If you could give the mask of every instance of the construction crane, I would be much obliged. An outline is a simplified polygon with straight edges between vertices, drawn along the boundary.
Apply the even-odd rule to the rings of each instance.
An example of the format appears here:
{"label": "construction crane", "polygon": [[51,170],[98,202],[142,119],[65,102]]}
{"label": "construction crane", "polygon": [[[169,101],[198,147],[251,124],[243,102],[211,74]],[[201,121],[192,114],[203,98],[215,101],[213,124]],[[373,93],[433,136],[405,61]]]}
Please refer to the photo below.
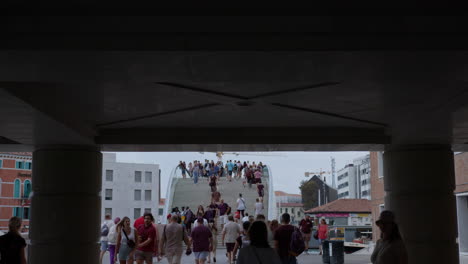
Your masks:
{"label": "construction crane", "polygon": [[321,178],[323,174],[331,174],[331,172],[329,171],[322,171],[322,170],[321,168],[319,172],[305,172],[305,177],[309,177],[311,175],[319,175]]}
{"label": "construction crane", "polygon": [[[241,155],[252,156],[262,156],[281,157],[287,157],[287,155],[282,153],[273,153],[255,152],[210,152],[212,153],[216,153],[216,155],[221,162],[223,155],[228,154],[234,155],[237,156]],[[206,152],[199,152],[200,154],[204,154]]]}

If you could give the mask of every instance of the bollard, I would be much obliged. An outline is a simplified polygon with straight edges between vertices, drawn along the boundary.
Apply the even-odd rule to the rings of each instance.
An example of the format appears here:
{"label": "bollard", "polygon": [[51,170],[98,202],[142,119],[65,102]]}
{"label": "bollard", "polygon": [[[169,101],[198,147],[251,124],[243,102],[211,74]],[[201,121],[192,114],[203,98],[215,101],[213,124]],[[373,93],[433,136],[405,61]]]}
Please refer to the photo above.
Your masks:
{"label": "bollard", "polygon": [[326,240],[324,240],[322,246],[322,260],[324,264],[330,264],[330,252],[329,248],[331,244],[330,241]]}

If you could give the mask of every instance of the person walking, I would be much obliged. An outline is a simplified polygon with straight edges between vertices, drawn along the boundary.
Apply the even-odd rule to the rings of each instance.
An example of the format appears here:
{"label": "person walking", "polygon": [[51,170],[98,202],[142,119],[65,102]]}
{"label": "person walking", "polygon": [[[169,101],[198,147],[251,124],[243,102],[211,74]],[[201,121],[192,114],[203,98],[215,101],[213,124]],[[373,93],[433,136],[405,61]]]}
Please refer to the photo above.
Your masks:
{"label": "person walking", "polygon": [[194,165],[194,166],[192,170],[192,175],[194,183],[195,184],[199,183],[198,182],[198,178],[200,174],[200,169],[199,162],[198,164],[195,160]]}
{"label": "person walking", "polygon": [[327,239],[328,235],[328,226],[325,219],[322,218],[318,227],[319,249],[320,253],[318,254],[322,255],[323,254],[322,245],[323,247],[323,242]]}
{"label": "person walking", "polygon": [[312,230],[313,228],[313,223],[310,219],[310,215],[306,215],[304,219],[301,220],[299,224],[300,230],[302,234],[305,245],[305,254],[308,254],[309,242],[310,244]]}
{"label": "person walking", "polygon": [[212,240],[212,248],[210,251],[208,258],[207,263],[210,263],[211,257],[212,255],[213,257],[213,262],[216,263],[216,254],[217,246],[218,240],[217,242],[218,231],[215,220],[209,222],[209,226],[208,226],[211,232],[213,237]]}
{"label": "person walking", "polygon": [[256,217],[261,214],[263,214],[264,206],[262,202],[261,203],[259,198],[256,198],[255,209],[255,217]]}
{"label": "person walking", "polygon": [[281,264],[296,264],[297,262],[296,257],[289,254],[292,235],[294,231],[295,227],[290,224],[290,216],[288,213],[284,213],[281,217],[282,226],[278,227],[274,234],[275,248],[281,260]]}
{"label": "person walking", "polygon": [[188,233],[190,234],[192,225],[193,222],[195,217],[194,214],[188,206],[186,208],[185,218],[184,223],[185,221],[185,226]]}
{"label": "person walking", "polygon": [[227,203],[225,203],[223,199],[221,199],[219,205],[218,203],[217,207],[218,205],[219,217],[220,215],[218,223],[221,227],[221,229],[223,229],[225,224],[228,222],[228,216],[227,212],[228,208],[229,207]]}
{"label": "person walking", "polygon": [[237,211],[240,213],[241,217],[244,217],[244,213],[246,209],[246,204],[244,203],[246,203],[244,198],[242,198],[242,194],[240,192],[239,194],[239,198],[237,200]]}
{"label": "person walking", "polygon": [[381,238],[377,242],[373,252],[371,256],[371,262],[374,264],[408,264],[408,255],[406,247],[404,242],[399,231],[398,225],[395,222],[395,217],[393,212],[387,210],[380,213],[379,219],[375,222],[381,231]]}
{"label": "person walking", "polygon": [[116,226],[117,237],[116,241],[117,241],[115,253],[114,258],[114,262],[117,262],[117,258],[120,264],[133,264],[133,257],[135,249],[138,245],[138,234],[135,228],[131,227],[129,218],[125,216]]}
{"label": "person walking", "polygon": [[144,213],[144,224],[139,226],[137,229],[140,240],[139,246],[135,252],[135,258],[138,264],[142,264],[146,261],[146,264],[152,264],[153,255],[155,246],[155,243],[157,243],[157,234],[156,229],[153,224],[154,218],[151,213]]}
{"label": "person walking", "polygon": [[192,246],[195,257],[195,264],[204,264],[207,258],[209,253],[212,249],[213,245],[213,236],[209,228],[203,225],[203,218],[199,217],[197,220],[198,224],[197,226],[193,228],[191,235],[192,241]]}
{"label": "person walking", "polygon": [[15,217],[10,217],[8,225],[8,232],[4,235],[0,236],[0,254],[1,258],[0,260],[0,264],[26,264],[26,260],[25,253],[26,243],[25,239],[21,236],[20,231],[22,224],[21,218]]}
{"label": "person walking", "polygon": [[109,233],[107,237],[108,239],[108,248],[110,260],[110,264],[114,264],[115,255],[117,240],[118,235],[117,230],[117,226],[120,221],[120,218],[118,217],[117,216],[114,220],[114,224],[109,231]]}
{"label": "person walking", "polygon": [[189,240],[188,235],[184,227],[180,224],[178,224],[178,216],[172,215],[169,223],[164,228],[159,251],[161,256],[166,256],[169,264],[180,264],[183,251],[182,243],[183,241],[186,245],[189,251],[191,246]]}
{"label": "person walking", "polygon": [[211,191],[212,193],[216,191],[217,191],[217,179],[218,179],[216,175],[214,174],[212,174],[209,179],[209,185],[211,189]]}
{"label": "person walking", "polygon": [[240,236],[237,237],[235,245],[233,251],[234,258],[237,258],[238,252],[239,252],[241,248],[246,247],[249,245],[250,245],[250,240],[248,236],[248,231],[250,227],[251,223],[249,221],[242,223],[242,228]]}
{"label": "person walking", "polygon": [[232,263],[233,261],[233,251],[237,237],[241,234],[241,230],[239,225],[238,224],[234,222],[234,217],[230,216],[228,217],[229,221],[224,227],[223,231],[222,232],[222,243],[225,244],[227,252],[228,258],[228,263]]}
{"label": "person walking", "polygon": [[256,221],[252,223],[248,231],[248,235],[250,240],[250,245],[245,247],[241,248],[237,261],[237,264],[263,264],[261,263],[282,264],[281,260],[276,251],[270,247],[267,238],[267,226],[264,221]]}
{"label": "person walking", "polygon": [[227,167],[228,177],[227,177],[229,182],[233,181],[232,180],[232,176],[234,167],[234,163],[233,165],[232,160],[229,160],[229,163],[228,161],[226,165]]}
{"label": "person walking", "polygon": [[113,219],[112,221],[111,216],[110,214],[106,214],[105,216],[105,220],[102,222],[101,227],[101,235],[100,242],[101,246],[100,255],[100,263],[102,263],[102,260],[104,255],[108,249],[108,240],[107,236],[108,236],[110,229],[114,224]]}

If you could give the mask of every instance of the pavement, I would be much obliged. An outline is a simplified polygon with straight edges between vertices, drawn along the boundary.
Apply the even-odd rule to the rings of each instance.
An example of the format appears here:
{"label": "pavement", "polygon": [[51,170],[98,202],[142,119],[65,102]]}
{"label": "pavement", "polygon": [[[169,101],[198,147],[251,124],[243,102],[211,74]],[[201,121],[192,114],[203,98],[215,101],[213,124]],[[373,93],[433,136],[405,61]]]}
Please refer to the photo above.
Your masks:
{"label": "pavement", "polygon": [[[345,264],[370,264],[370,255],[361,255],[345,254]],[[314,255],[307,255],[303,254],[298,257],[298,264],[322,264],[322,259],[320,255],[312,254]],[[225,255],[225,251],[217,250],[217,260],[216,264],[218,263],[223,264],[227,263],[227,259]],[[189,255],[190,256],[183,255],[182,264],[191,264],[195,263],[194,260],[193,254]],[[460,256],[460,264],[468,264],[468,255]],[[103,264],[110,264],[109,259],[109,255],[107,252],[103,260]],[[164,263],[162,264],[168,263],[166,259],[164,259],[158,262],[155,257],[153,263]]]}

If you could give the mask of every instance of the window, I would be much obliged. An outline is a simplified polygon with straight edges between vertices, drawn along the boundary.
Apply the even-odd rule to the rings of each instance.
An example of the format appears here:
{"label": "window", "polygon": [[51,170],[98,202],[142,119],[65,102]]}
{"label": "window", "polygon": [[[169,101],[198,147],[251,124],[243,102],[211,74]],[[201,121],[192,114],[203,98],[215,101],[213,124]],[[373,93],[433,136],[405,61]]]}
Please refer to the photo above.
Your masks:
{"label": "window", "polygon": [[112,218],[112,208],[105,208],[104,215],[110,215]]}
{"label": "window", "polygon": [[106,170],[106,181],[113,181],[113,170]]}
{"label": "window", "polygon": [[151,213],[151,208],[145,208],[144,213]]}
{"label": "window", "polygon": [[20,184],[21,184],[19,179],[16,179],[14,182],[14,198],[20,198]]}
{"label": "window", "polygon": [[20,161],[16,161],[15,166],[16,169],[24,169],[24,162]]}
{"label": "window", "polygon": [[365,180],[362,180],[361,185],[365,185],[369,184],[369,183],[367,179],[363,179]]}
{"label": "window", "polygon": [[285,213],[288,213],[288,208],[285,208]]}
{"label": "window", "polygon": [[29,219],[29,207],[24,207],[23,210],[23,219]]}
{"label": "window", "polygon": [[140,171],[135,171],[135,182],[141,182],[142,178],[141,180],[142,176],[142,172]]}
{"label": "window", "polygon": [[28,180],[27,179],[24,183],[23,192],[23,197],[25,198],[29,198],[31,191],[32,187],[31,189],[31,182]]}
{"label": "window", "polygon": [[151,190],[145,190],[145,201],[151,201]]}
{"label": "window", "polygon": [[139,208],[134,208],[134,219],[136,219],[140,217],[141,215],[141,209]]}
{"label": "window", "polygon": [[291,208],[291,214],[294,214],[294,208]]}
{"label": "window", "polygon": [[0,160],[0,168],[2,168],[3,160]]}
{"label": "window", "polygon": [[152,181],[152,172],[150,171],[146,171],[145,174],[145,182],[147,183],[151,183]]}
{"label": "window", "polygon": [[22,218],[22,212],[21,212],[22,210],[21,209],[23,208],[19,207],[14,207],[13,210],[13,216],[19,217]]}
{"label": "window", "polygon": [[298,217],[301,217],[301,212],[300,211],[297,213]]}
{"label": "window", "polygon": [[385,205],[384,204],[380,204],[379,207],[379,213],[380,213],[385,210]]}
{"label": "window", "polygon": [[113,190],[111,189],[105,189],[105,200],[112,200],[112,198]]}
{"label": "window", "polygon": [[163,208],[159,208],[158,211],[158,215],[162,216],[164,212],[164,209]]}
{"label": "window", "polygon": [[141,190],[135,190],[134,193],[134,200],[139,201],[141,200]]}
{"label": "window", "polygon": [[362,192],[362,196],[367,196],[369,194],[368,190],[366,190]]}
{"label": "window", "polygon": [[343,183],[339,185],[338,184],[338,189],[344,188],[348,186],[349,186],[349,182],[344,182],[346,183]]}
{"label": "window", "polygon": [[31,170],[32,168],[32,163],[30,162],[25,162],[25,164],[24,168],[28,170]]}

